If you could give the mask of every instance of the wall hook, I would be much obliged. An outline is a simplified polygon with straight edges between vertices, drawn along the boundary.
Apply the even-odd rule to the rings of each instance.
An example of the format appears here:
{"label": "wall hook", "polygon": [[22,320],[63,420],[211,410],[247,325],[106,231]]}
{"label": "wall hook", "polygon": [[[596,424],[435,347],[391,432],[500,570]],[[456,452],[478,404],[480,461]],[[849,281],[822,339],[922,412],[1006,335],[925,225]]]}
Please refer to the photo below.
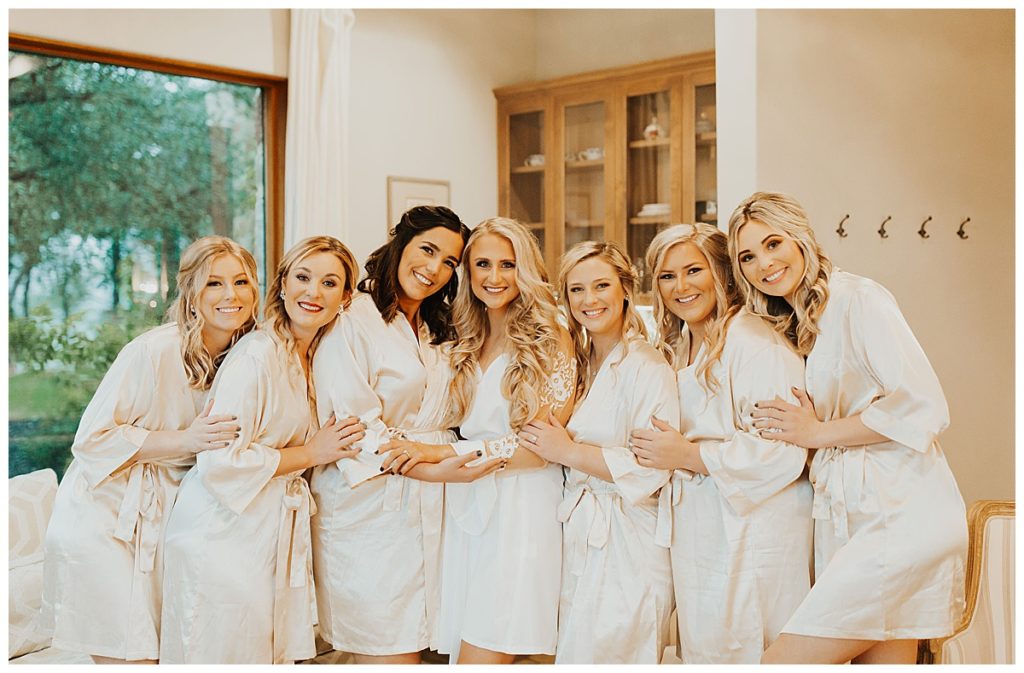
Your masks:
{"label": "wall hook", "polygon": [[928,216],[927,219],[922,222],[921,226],[917,233],[923,238],[929,238],[930,234],[925,230],[925,226],[928,222],[932,220],[932,216]]}
{"label": "wall hook", "polygon": [[881,238],[888,238],[888,234],[885,229],[885,225],[892,219],[891,215],[885,218],[880,227],[877,233],[879,234]]}
{"label": "wall hook", "polygon": [[967,239],[968,235],[965,233],[964,228],[965,224],[971,221],[971,217],[967,217],[967,218],[963,220],[960,224],[959,228],[956,233],[962,239]]}
{"label": "wall hook", "polygon": [[842,219],[839,224],[838,228],[836,229],[836,233],[842,238],[849,236],[843,225],[849,219],[850,215],[846,214]]}

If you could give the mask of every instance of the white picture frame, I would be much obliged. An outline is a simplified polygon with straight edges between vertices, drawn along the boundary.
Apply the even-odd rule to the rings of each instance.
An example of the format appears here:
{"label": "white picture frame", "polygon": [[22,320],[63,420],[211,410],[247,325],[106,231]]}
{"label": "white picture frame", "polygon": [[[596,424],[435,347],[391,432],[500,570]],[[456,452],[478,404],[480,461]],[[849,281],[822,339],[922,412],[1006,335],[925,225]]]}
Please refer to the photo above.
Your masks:
{"label": "white picture frame", "polygon": [[403,213],[410,208],[421,205],[431,205],[450,206],[450,185],[449,181],[391,176],[387,176],[387,230],[390,231],[397,223]]}

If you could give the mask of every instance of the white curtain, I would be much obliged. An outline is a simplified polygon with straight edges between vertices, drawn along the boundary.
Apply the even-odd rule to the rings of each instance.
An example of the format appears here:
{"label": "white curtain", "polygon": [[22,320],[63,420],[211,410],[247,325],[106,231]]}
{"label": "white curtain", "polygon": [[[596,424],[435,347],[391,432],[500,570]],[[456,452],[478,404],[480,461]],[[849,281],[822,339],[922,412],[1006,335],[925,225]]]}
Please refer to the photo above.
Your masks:
{"label": "white curtain", "polygon": [[348,164],[348,126],[349,68],[351,33],[355,19],[354,12],[346,9],[291,9],[291,16],[285,171],[285,218],[284,245],[285,252],[302,238],[326,233],[347,241],[349,232],[347,217]]}

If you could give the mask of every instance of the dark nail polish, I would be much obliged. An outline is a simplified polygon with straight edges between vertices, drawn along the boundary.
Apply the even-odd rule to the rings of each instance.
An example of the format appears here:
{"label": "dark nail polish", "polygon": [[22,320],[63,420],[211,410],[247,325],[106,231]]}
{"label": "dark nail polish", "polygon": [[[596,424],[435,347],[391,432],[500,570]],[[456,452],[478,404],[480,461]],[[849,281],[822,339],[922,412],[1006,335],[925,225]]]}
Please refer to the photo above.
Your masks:
{"label": "dark nail polish", "polygon": [[477,456],[480,457],[484,454],[482,452],[481,450],[477,450],[476,453]]}
{"label": "dark nail polish", "polygon": [[384,472],[385,469],[384,466],[381,466],[380,469],[381,472]]}

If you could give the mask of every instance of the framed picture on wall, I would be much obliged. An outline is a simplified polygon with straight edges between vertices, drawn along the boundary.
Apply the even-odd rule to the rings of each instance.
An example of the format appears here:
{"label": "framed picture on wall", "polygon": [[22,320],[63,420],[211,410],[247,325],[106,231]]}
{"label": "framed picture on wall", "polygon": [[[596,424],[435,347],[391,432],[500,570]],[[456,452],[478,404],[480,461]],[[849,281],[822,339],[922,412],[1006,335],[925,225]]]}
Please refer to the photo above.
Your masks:
{"label": "framed picture on wall", "polygon": [[450,206],[450,185],[448,181],[402,177],[388,176],[387,181],[388,206],[387,213],[388,220],[387,227],[389,231],[396,224],[403,213],[410,208],[422,205],[433,205]]}

